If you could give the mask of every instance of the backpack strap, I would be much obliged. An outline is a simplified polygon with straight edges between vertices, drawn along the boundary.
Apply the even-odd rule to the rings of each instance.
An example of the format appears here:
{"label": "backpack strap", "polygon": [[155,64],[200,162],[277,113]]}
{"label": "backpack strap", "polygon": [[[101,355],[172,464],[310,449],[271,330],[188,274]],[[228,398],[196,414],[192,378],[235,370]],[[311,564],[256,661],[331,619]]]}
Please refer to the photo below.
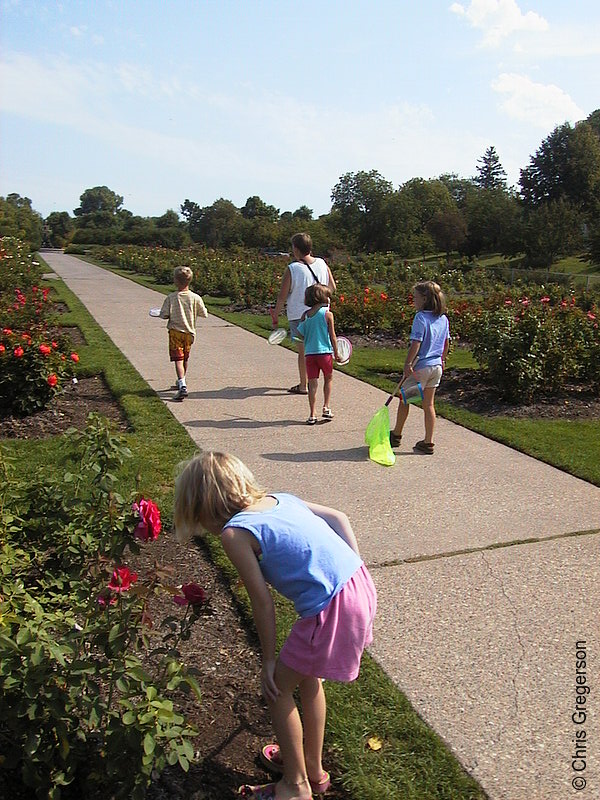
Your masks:
{"label": "backpack strap", "polygon": [[320,284],[320,282],[311,266],[303,259],[302,261],[307,267],[311,273],[316,284]]}

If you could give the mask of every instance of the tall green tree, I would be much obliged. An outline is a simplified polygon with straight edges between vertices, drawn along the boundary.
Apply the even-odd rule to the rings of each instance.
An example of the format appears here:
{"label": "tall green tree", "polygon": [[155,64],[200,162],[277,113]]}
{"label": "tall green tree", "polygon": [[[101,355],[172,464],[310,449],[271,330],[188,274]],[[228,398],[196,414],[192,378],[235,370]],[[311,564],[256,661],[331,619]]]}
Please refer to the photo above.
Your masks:
{"label": "tall green tree", "polygon": [[398,193],[400,200],[404,202],[405,213],[409,214],[410,224],[410,248],[413,253],[418,253],[424,256],[435,248],[429,227],[436,214],[456,209],[456,205],[446,184],[438,179],[428,180],[420,178],[413,178],[405,183],[399,188]]}
{"label": "tall green tree", "polygon": [[521,196],[526,207],[530,209],[536,208],[547,202],[564,199],[582,207],[584,213],[596,215],[600,204],[600,141],[591,124],[582,121],[573,128],[569,123],[558,126],[542,143],[530,161],[529,166],[521,170],[520,184],[521,188]]}
{"label": "tall green tree", "polygon": [[74,211],[75,216],[80,217],[98,212],[107,212],[112,215],[116,215],[123,203],[123,196],[118,195],[106,186],[98,186],[85,190],[80,197],[80,201],[81,205]]}
{"label": "tall green tree", "polygon": [[482,157],[478,159],[477,174],[473,181],[481,188],[493,190],[506,188],[506,173],[502,166],[498,155],[494,146],[489,146]]}
{"label": "tall green tree", "polygon": [[393,201],[394,191],[391,183],[383,178],[375,169],[368,172],[347,173],[341,176],[331,195],[333,212],[348,240],[349,245],[368,251],[386,250],[391,248],[393,241]]}
{"label": "tall green tree", "polygon": [[501,188],[491,189],[484,189],[474,186],[467,193],[463,210],[468,232],[463,252],[472,257],[484,253],[499,252],[506,256],[521,252],[522,224],[522,209],[515,194]]}
{"label": "tall green tree", "polygon": [[5,198],[0,196],[0,236],[13,236],[27,242],[32,250],[37,250],[42,245],[43,233],[43,217],[32,208],[32,201],[26,197],[22,197],[16,193],[9,193]]}
{"label": "tall green tree", "polygon": [[543,204],[532,210],[528,217],[526,225],[524,247],[530,266],[550,267],[557,258],[580,252],[583,245],[583,214],[579,206],[562,197]]}
{"label": "tall green tree", "polygon": [[45,220],[45,224],[49,241],[49,245],[53,247],[63,247],[67,244],[74,229],[74,221],[67,211],[61,212],[51,212]]}
{"label": "tall green tree", "polygon": [[277,222],[279,218],[279,210],[271,205],[267,205],[258,195],[247,198],[245,205],[240,210],[241,215],[246,219],[252,220],[259,219],[273,223]]}

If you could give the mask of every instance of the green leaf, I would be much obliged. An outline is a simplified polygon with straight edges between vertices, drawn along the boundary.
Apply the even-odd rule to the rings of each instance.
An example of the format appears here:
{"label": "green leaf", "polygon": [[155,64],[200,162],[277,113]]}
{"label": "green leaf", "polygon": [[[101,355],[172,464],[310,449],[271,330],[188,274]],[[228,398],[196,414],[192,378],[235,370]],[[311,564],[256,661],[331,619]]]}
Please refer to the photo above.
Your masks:
{"label": "green leaf", "polygon": [[33,756],[36,752],[39,746],[41,741],[41,737],[39,733],[30,732],[25,744],[24,748],[24,752],[29,756]]}
{"label": "green leaf", "polygon": [[189,761],[183,754],[179,754],[178,759],[180,765],[182,769],[186,772],[189,770]]}
{"label": "green leaf", "polygon": [[133,724],[136,720],[136,716],[135,712],[131,711],[124,712],[126,713],[122,716],[122,721],[124,725],[129,725]]}
{"label": "green leaf", "polygon": [[156,744],[155,740],[151,733],[147,733],[144,739],[143,745],[145,754],[149,755],[154,752]]}

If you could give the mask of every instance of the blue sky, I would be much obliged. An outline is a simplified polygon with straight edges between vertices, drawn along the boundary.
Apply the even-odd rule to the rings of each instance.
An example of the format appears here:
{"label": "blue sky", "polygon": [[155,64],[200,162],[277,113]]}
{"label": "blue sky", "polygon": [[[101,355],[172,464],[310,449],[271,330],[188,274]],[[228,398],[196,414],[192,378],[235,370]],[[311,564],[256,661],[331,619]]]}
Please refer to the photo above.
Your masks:
{"label": "blue sky", "polygon": [[494,144],[512,185],[518,182],[519,172],[556,125],[585,118],[600,105],[600,7],[595,0],[351,0],[261,0],[90,0],[72,1],[0,0],[0,195],[16,192],[29,198],[41,214],[77,208],[83,190],[102,184],[124,196],[124,207],[143,216],[158,216],[170,208],[177,210],[187,197],[204,207],[222,196],[240,206],[253,194],[284,212],[306,204],[318,215],[329,211],[331,190],[343,173],[376,169],[396,187],[413,177],[432,178],[449,171],[470,178],[487,147]]}

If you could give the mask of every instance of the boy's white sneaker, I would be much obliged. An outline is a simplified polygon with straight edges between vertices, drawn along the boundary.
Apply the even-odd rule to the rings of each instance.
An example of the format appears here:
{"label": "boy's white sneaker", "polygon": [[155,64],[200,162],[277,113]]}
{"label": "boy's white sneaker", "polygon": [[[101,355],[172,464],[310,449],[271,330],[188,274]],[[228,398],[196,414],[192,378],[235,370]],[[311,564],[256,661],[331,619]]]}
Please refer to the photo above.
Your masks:
{"label": "boy's white sneaker", "polygon": [[179,401],[183,401],[188,395],[188,391],[186,386],[181,386],[176,394],[174,400]]}
{"label": "boy's white sneaker", "polygon": [[323,407],[322,415],[323,419],[328,420],[332,420],[333,418],[333,414],[330,408],[326,407]]}

